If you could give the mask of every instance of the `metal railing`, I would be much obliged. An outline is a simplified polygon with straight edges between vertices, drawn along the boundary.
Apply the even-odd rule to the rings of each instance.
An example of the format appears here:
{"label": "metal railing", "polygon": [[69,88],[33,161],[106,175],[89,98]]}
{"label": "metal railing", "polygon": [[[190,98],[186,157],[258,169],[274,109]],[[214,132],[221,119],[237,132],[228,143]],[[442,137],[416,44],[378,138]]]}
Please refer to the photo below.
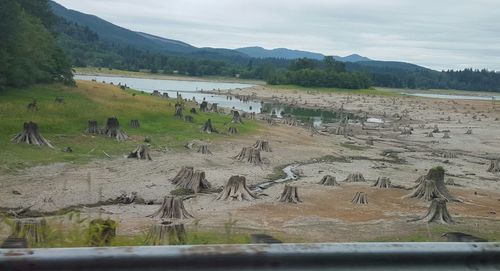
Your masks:
{"label": "metal railing", "polygon": [[194,245],[172,246],[136,247],[75,248],[27,249],[0,249],[0,271],[16,270],[104,270],[109,271],[122,270],[278,270],[392,270],[500,270],[500,243],[328,243],[326,244],[263,244],[241,245]]}

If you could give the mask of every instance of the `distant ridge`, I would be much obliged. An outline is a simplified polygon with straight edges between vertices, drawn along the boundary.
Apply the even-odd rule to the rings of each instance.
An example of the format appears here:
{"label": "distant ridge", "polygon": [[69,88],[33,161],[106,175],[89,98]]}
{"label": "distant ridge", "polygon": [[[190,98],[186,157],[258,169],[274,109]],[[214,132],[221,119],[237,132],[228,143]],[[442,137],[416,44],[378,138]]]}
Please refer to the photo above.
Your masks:
{"label": "distant ridge", "polygon": [[[286,59],[309,58],[314,59],[321,60],[326,56],[322,54],[306,51],[288,49],[286,48],[267,49],[257,46],[251,47],[246,47],[235,49],[235,50],[254,58],[279,58]],[[335,60],[339,61],[348,62],[371,61],[369,58],[361,56],[357,54],[353,54],[345,57],[333,56]]]}

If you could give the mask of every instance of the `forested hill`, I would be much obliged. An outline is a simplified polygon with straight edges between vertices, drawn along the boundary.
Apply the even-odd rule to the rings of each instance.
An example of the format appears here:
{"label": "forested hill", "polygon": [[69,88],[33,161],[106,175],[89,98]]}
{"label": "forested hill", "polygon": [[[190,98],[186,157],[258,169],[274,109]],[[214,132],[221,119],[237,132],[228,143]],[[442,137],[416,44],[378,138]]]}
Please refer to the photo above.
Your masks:
{"label": "forested hill", "polygon": [[71,64],[67,59],[62,50],[58,47],[52,34],[49,30],[55,21],[47,1],[41,0],[34,1],[30,0],[2,0],[0,3],[0,89],[8,87],[16,87],[28,85],[36,83],[45,83],[57,81],[68,83],[73,83],[71,68]]}

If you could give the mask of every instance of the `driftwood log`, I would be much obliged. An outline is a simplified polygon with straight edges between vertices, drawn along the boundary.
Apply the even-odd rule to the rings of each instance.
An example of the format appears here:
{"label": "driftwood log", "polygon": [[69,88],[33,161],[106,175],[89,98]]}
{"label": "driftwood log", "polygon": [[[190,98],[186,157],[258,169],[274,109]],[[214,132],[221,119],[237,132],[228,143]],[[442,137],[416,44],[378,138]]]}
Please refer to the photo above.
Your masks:
{"label": "driftwood log", "polygon": [[261,150],[250,147],[243,147],[243,148],[239,154],[233,158],[239,161],[251,163],[255,165],[260,165],[262,164],[262,160],[260,155],[260,151]]}
{"label": "driftwood log", "polygon": [[135,128],[136,129],[140,128],[140,125],[139,120],[135,119],[133,120],[131,120],[130,123],[131,128]]}
{"label": "driftwood log", "polygon": [[114,138],[118,141],[123,141],[128,139],[128,137],[125,132],[122,131],[120,127],[118,119],[114,117],[110,117],[107,121],[106,127],[104,133],[107,137]]}
{"label": "driftwood log", "polygon": [[376,182],[372,185],[373,187],[382,188],[390,188],[392,187],[390,179],[387,177],[379,177]]}
{"label": "driftwood log", "polygon": [[295,186],[285,185],[283,191],[280,196],[279,199],[280,202],[292,203],[296,203],[294,204],[301,202],[301,201],[298,194],[298,190],[297,186]]}
{"label": "driftwood log", "polygon": [[98,124],[96,120],[88,120],[88,124],[86,129],[85,132],[85,133],[90,134],[102,134],[103,132],[103,131],[99,126],[98,128]]}
{"label": "driftwood log", "polygon": [[325,175],[321,180],[319,183],[319,184],[327,186],[339,186],[339,183],[337,182],[335,177],[330,175]]}
{"label": "driftwood log", "polygon": [[408,198],[415,198],[427,200],[432,200],[436,198],[442,198],[449,201],[458,201],[454,196],[452,196],[446,187],[444,181],[444,169],[441,167],[437,167],[429,170],[428,174],[417,179],[417,185],[412,189],[414,189],[412,193],[406,196]]}
{"label": "driftwood log", "polygon": [[46,139],[39,133],[38,126],[36,123],[29,121],[31,122],[25,122],[23,125],[23,131],[16,135],[15,137],[11,139],[11,142],[18,144],[23,143],[32,145],[43,146],[47,146],[51,148],[53,148],[53,147],[50,142]]}
{"label": "driftwood log", "polygon": [[162,204],[160,208],[154,213],[148,217],[155,217],[160,216],[161,219],[183,219],[192,218],[193,216],[187,212],[184,206],[183,202],[183,198],[177,197],[165,196]]}
{"label": "driftwood log", "polygon": [[158,224],[153,225],[148,232],[145,240],[145,244],[150,245],[177,245],[186,244],[186,238],[187,240],[184,224],[178,223],[173,223],[169,221],[165,221]]}
{"label": "driftwood log", "polygon": [[45,219],[30,218],[28,219],[21,219],[15,220],[12,231],[12,236],[16,238],[21,238],[25,239],[29,247],[38,246],[42,245],[46,241],[48,232],[48,227]]}
{"label": "driftwood log", "polygon": [[357,192],[351,201],[351,202],[355,204],[368,204],[367,195],[365,192]]}
{"label": "driftwood log", "polygon": [[364,176],[360,173],[352,173],[347,176],[347,178],[343,181],[346,182],[365,182],[365,180]]}
{"label": "driftwood log", "polygon": [[426,222],[438,222],[444,224],[448,224],[453,223],[453,220],[447,209],[447,204],[446,199],[442,198],[434,198],[431,202],[431,204],[426,214],[422,217],[416,220],[422,220]]}
{"label": "driftwood log", "polygon": [[137,148],[128,155],[128,158],[136,158],[140,160],[152,160],[151,156],[150,155],[149,148],[148,144],[141,144],[137,146]]}
{"label": "driftwood log", "polygon": [[494,173],[496,172],[500,172],[500,160],[491,160],[490,163],[489,167],[487,171],[490,172]]}
{"label": "driftwood log", "polygon": [[217,200],[236,200],[240,201],[245,200],[252,200],[257,199],[257,196],[251,192],[246,183],[246,178],[243,176],[231,176],[230,178],[224,187],[222,192],[218,195]]}
{"label": "driftwood log", "polygon": [[267,152],[271,152],[272,151],[270,145],[268,141],[262,140],[257,140],[255,144],[252,146],[256,149]]}

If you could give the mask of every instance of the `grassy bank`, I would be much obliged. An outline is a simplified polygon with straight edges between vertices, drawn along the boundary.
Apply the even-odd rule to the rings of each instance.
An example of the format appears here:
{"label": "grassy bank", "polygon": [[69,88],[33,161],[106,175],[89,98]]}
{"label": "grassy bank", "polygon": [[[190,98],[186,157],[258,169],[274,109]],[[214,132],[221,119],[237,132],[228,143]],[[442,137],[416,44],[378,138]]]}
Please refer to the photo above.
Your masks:
{"label": "grassy bank", "polygon": [[294,85],[267,85],[266,87],[271,88],[269,89],[284,90],[298,91],[309,92],[332,93],[344,94],[363,95],[391,96],[399,96],[400,92],[392,91],[389,89],[379,89],[375,88],[365,89],[345,89],[337,88],[315,87],[305,87]]}
{"label": "grassy bank", "polygon": [[[229,128],[223,124],[231,122],[229,116],[211,113],[200,113],[194,116],[194,122],[190,123],[174,118],[174,108],[175,100],[155,97],[132,90],[122,90],[115,86],[92,82],[79,81],[76,88],[59,85],[39,85],[22,89],[10,89],[0,93],[0,148],[2,152],[0,159],[0,170],[9,170],[22,167],[66,161],[83,162],[96,158],[107,158],[106,153],[110,155],[123,155],[132,150],[137,144],[143,142],[145,136],[151,138],[152,149],[176,148],[193,139],[210,139],[215,140],[226,136],[218,134],[202,134],[200,128],[207,119],[211,118],[214,126],[220,131],[225,131]],[[100,126],[104,126],[107,118],[116,116],[125,132],[130,136],[130,140],[123,142],[101,136],[88,135],[84,133],[88,120],[97,120]],[[54,149],[21,144],[14,144],[10,142],[11,138],[22,130],[23,122],[32,121],[36,122],[42,135],[53,143]],[[258,125],[253,121],[248,121],[243,125],[238,125],[238,129],[242,134],[254,132]],[[28,111],[27,106],[34,98],[38,101],[39,110],[34,112]],[[132,129],[129,125],[131,119],[138,119],[141,125],[139,129]],[[64,97],[64,103],[60,104],[54,102],[55,97]],[[66,153],[61,150],[65,147],[72,147],[73,153]],[[185,116],[194,105],[187,104],[184,111]]]}

